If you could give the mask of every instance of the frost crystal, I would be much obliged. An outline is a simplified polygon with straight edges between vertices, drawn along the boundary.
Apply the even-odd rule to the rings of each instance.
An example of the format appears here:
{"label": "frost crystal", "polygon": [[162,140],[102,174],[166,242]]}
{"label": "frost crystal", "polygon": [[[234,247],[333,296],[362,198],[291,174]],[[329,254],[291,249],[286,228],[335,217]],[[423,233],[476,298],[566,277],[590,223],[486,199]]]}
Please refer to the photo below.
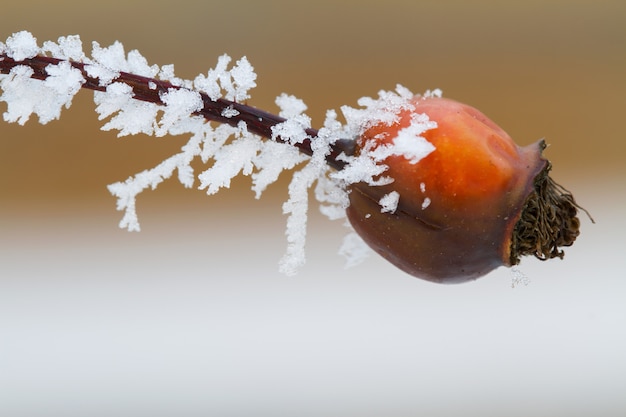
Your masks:
{"label": "frost crystal", "polygon": [[[389,184],[393,180],[382,175],[388,168],[382,161],[393,155],[404,156],[410,163],[415,164],[434,150],[433,145],[420,135],[424,132],[437,126],[436,122],[430,121],[426,115],[414,114],[409,126],[400,130],[390,145],[376,146],[372,143],[366,143],[360,155],[342,158],[349,164],[340,171],[332,174],[333,178],[346,184],[365,182],[373,186]],[[412,110],[414,106],[409,99],[415,96],[406,88],[398,85],[395,92],[379,91],[379,99],[363,98],[358,101],[365,109],[355,109],[345,106],[342,110],[348,122],[347,130],[352,133],[352,137],[358,137],[365,131],[373,126],[384,124],[390,125],[398,121],[398,114],[404,110]]]}
{"label": "frost crystal", "polygon": [[40,50],[37,44],[36,38],[30,33],[26,31],[21,31],[10,36],[6,41],[6,52],[8,56],[16,61],[22,61],[28,58],[32,58],[38,54]]}
{"label": "frost crystal", "polygon": [[223,110],[221,114],[223,117],[230,118],[234,117],[240,114],[240,112],[235,109],[234,108],[233,106],[229,106]]}
{"label": "frost crystal", "polygon": [[435,149],[433,145],[421,136],[425,131],[437,127],[436,122],[430,121],[427,115],[423,114],[414,114],[411,120],[411,124],[407,127],[400,130],[393,142],[395,147],[392,154],[403,155],[408,159],[411,164],[415,164],[430,153]]}
{"label": "frost crystal", "polygon": [[[49,75],[43,82],[30,78],[33,74],[33,70],[26,66],[18,66],[12,69],[8,75],[1,78],[0,87],[3,91],[0,101],[5,101],[8,105],[8,109],[3,116],[5,121],[12,122],[18,122],[21,126],[29,119],[31,114],[36,114],[39,118],[40,123],[45,124],[59,117],[63,107],[69,108],[73,98],[85,81],[80,71],[74,68],[66,61],[62,61],[58,64],[46,66],[46,70]],[[47,41],[42,51],[38,46],[36,40],[30,33],[23,31],[15,34],[8,38],[4,47],[7,55],[17,61],[21,61],[35,56],[39,53],[51,50],[59,54],[62,59],[70,56],[82,56],[77,49],[81,41],[76,37],[60,38],[58,45]]]}
{"label": "frost crystal", "polygon": [[256,75],[253,68],[248,61],[246,57],[242,57],[236,64],[234,68],[230,71],[233,81],[233,90],[228,92],[226,96],[227,100],[232,100],[236,102],[241,102],[250,98],[248,91],[256,86]]}
{"label": "frost crystal", "polygon": [[181,89],[171,89],[160,97],[165,105],[164,112],[159,123],[159,125],[155,132],[156,136],[164,136],[167,134],[177,134],[170,131],[181,123],[185,123],[193,113],[203,108],[202,98],[198,92]]}
{"label": "frost crystal", "polygon": [[235,138],[231,143],[223,145],[217,149],[213,157],[216,160],[213,166],[199,175],[200,185],[200,189],[207,189],[207,194],[211,195],[217,193],[220,188],[229,188],[231,179],[242,173],[245,175],[251,175],[254,167],[253,161],[260,149],[262,140],[248,132],[245,123],[241,122],[236,128],[232,128],[232,134]]}
{"label": "frost crystal", "polygon": [[306,165],[300,170],[294,173],[292,180],[289,186],[289,200],[283,204],[283,213],[288,215],[286,234],[288,243],[287,251],[281,260],[279,266],[280,271],[288,275],[292,275],[296,273],[298,268],[304,264],[305,260],[305,248],[308,202],[308,190],[317,179],[326,174],[328,167],[326,164],[325,157],[330,151],[329,143],[322,140],[312,141],[313,155]]}
{"label": "frost crystal", "polygon": [[73,67],[65,60],[56,65],[49,65],[46,69],[49,75],[44,81],[32,79],[33,70],[26,66],[18,66],[12,69],[7,77],[3,77],[0,82],[0,87],[3,91],[0,101],[5,101],[8,105],[8,109],[3,116],[6,122],[17,122],[23,126],[33,113],[37,115],[41,124],[45,124],[60,117],[62,107],[69,108],[73,98],[84,82],[81,72]]}
{"label": "frost crystal", "polygon": [[517,267],[515,266],[511,268],[511,287],[515,289],[518,285],[522,285],[527,286],[529,285],[531,281],[529,277],[522,271]]}
{"label": "frost crystal", "polygon": [[311,118],[302,113],[308,108],[303,101],[293,96],[283,94],[276,99],[276,103],[281,109],[279,115],[287,119],[286,121],[277,125],[272,127],[272,140],[277,140],[279,137],[288,143],[293,144],[301,143],[309,137],[305,130],[311,127]]}
{"label": "frost crystal", "polygon": [[253,68],[245,57],[241,58],[231,70],[227,70],[228,65],[232,59],[227,55],[221,55],[215,68],[208,71],[206,76],[201,74],[197,76],[193,82],[194,87],[200,91],[204,92],[214,101],[222,97],[222,89],[226,93],[224,97],[228,100],[239,102],[246,100],[250,97],[248,91],[256,86],[256,75]]}
{"label": "frost crystal", "polygon": [[371,251],[367,245],[356,232],[351,232],[345,236],[338,253],[346,258],[346,269],[357,265],[361,263],[370,255]]}
{"label": "frost crystal", "polygon": [[82,42],[79,36],[73,35],[74,36],[60,37],[57,43],[50,41],[45,41],[41,50],[48,53],[56,58],[73,60],[78,61],[82,61],[86,58],[82,48]]}
{"label": "frost crystal", "polygon": [[398,192],[394,191],[385,195],[380,199],[379,203],[381,207],[381,212],[384,213],[386,212],[393,213],[396,211],[400,196]]}
{"label": "frost crystal", "polygon": [[260,150],[254,158],[254,164],[257,169],[252,175],[253,184],[252,189],[255,193],[257,199],[261,197],[262,192],[271,184],[277,180],[282,171],[292,169],[309,158],[301,153],[295,148],[280,143],[269,141],[263,141]]}
{"label": "frost crystal", "polygon": [[157,104],[140,101],[133,99],[133,92],[131,87],[122,83],[115,83],[108,85],[106,92],[94,92],[94,100],[97,106],[96,111],[99,115],[99,120],[103,120],[112,115],[114,115],[101,129],[106,131],[113,130],[118,130],[118,137],[143,133],[147,135],[152,135],[157,128],[156,117],[160,109]]}
{"label": "frost crystal", "polygon": [[[431,203],[431,199],[427,197],[425,197],[423,201],[421,206],[422,210],[426,209],[430,204]],[[420,183],[420,191],[424,194],[426,190],[425,183],[421,182],[423,183]]]}
{"label": "frost crystal", "polygon": [[[85,56],[79,36],[60,37],[57,42],[47,42],[39,49],[35,38],[29,32],[18,32],[0,44],[0,52],[18,62],[40,54],[63,60],[46,68],[47,75],[44,81],[32,79],[33,70],[24,64],[13,67],[9,74],[0,76],[1,100],[7,102],[6,121],[24,124],[34,112],[43,124],[59,117],[62,107],[69,107],[73,97],[85,81],[77,65],[82,64],[88,76],[94,78],[105,91],[95,91],[94,98],[99,119],[106,120],[102,130],[118,130],[118,136],[141,134],[161,136],[170,135],[190,135],[189,139],[179,152],[155,166],[108,187],[117,200],[117,208],[125,213],[119,225],[131,231],[140,230],[136,209],[136,196],[144,190],[156,187],[175,173],[183,186],[192,188],[197,177],[199,188],[210,194],[229,187],[232,179],[239,174],[251,176],[253,190],[257,197],[286,170],[296,169],[289,185],[289,198],[283,205],[283,212],[288,215],[286,231],[287,250],[280,262],[280,271],[292,275],[305,263],[305,247],[309,192],[312,187],[322,213],[332,219],[344,219],[349,202],[347,189],[352,183],[365,182],[373,186],[392,183],[392,179],[385,176],[384,160],[392,155],[402,155],[411,163],[416,163],[435,149],[421,134],[437,126],[424,115],[418,115],[387,145],[364,144],[356,156],[340,155],[337,159],[347,164],[339,171],[333,171],[325,161],[336,141],[356,138],[373,125],[397,123],[399,112],[413,109],[413,93],[399,85],[394,92],[381,91],[376,99],[366,97],[358,100],[359,108],[341,107],[345,123],[339,122],[337,112],[329,109],[323,126],[314,138],[310,137],[311,119],[305,112],[307,108],[302,100],[284,93],[275,99],[284,121],[273,126],[272,137],[281,141],[265,140],[250,133],[247,124],[240,120],[236,126],[225,124],[214,126],[196,113],[204,108],[203,94],[213,101],[223,99],[239,103],[249,98],[249,90],[256,86],[256,74],[245,56],[229,68],[232,59],[227,55],[220,56],[215,67],[192,81],[176,77],[173,65],[150,65],[138,51],[125,52],[120,42],[104,48],[94,41],[90,57]],[[123,72],[149,78],[148,89],[159,91],[161,104],[137,100],[132,87],[119,80]],[[347,265],[356,264],[367,256],[369,249],[357,234],[353,232],[347,235],[339,252],[347,258]],[[393,190],[380,200],[381,211],[394,213],[401,196]],[[231,105],[222,110],[222,117],[237,119],[240,112]],[[310,141],[311,157],[300,153],[293,145]],[[209,167],[196,174],[190,164],[198,158]],[[176,87],[161,91],[158,80],[167,81]],[[425,197],[421,208],[426,208],[431,201]],[[442,93],[438,90],[426,94],[435,97]],[[425,193],[425,184],[420,184],[421,192]]]}

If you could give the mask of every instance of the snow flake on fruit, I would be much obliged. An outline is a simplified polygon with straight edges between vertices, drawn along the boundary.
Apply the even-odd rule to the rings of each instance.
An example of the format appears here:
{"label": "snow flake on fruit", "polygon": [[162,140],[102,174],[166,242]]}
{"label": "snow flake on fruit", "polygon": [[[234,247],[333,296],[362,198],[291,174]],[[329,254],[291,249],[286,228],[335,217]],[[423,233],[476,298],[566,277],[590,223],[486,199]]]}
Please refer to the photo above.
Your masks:
{"label": "snow flake on fruit", "polygon": [[[423,211],[425,209],[430,205],[431,201],[429,197],[425,197],[423,201],[421,207]],[[423,195],[426,191],[426,187],[424,182],[421,182],[420,185],[420,190],[422,193]]]}
{"label": "snow flake on fruit", "polygon": [[388,212],[389,213],[393,213],[396,211],[400,196],[398,192],[394,191],[384,195],[379,201],[381,208],[381,212],[384,213]]}
{"label": "snow flake on fruit", "polygon": [[399,130],[396,137],[393,140],[393,151],[390,155],[402,155],[412,164],[416,164],[422,159],[435,150],[435,147],[422,136],[425,131],[437,128],[437,122],[431,121],[426,114],[421,114],[417,113],[412,115],[410,125]]}

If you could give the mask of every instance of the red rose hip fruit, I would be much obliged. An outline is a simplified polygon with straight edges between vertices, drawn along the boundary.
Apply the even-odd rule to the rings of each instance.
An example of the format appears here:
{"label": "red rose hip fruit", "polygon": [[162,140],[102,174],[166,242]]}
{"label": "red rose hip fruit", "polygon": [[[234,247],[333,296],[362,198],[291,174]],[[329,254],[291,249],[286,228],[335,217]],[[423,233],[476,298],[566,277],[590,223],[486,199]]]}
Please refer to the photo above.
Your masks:
{"label": "red rose hip fruit", "polygon": [[[559,247],[571,245],[579,233],[578,206],[570,193],[555,183],[548,175],[551,165],[541,154],[545,146],[543,141],[524,147],[518,147],[508,134],[475,108],[449,99],[419,96],[412,99],[413,109],[400,111],[396,122],[391,125],[381,123],[366,130],[357,142],[357,152],[392,143],[400,130],[409,126],[414,114],[426,114],[438,127],[423,132],[421,136],[434,145],[435,150],[415,164],[402,155],[393,155],[384,160],[389,169],[383,174],[394,180],[389,184],[377,187],[360,182],[351,186],[347,214],[352,225],[370,247],[399,268],[416,277],[440,283],[458,283],[475,279],[500,266],[512,266],[519,262],[520,256],[532,254],[541,259],[562,258],[563,254]],[[394,212],[381,212],[380,198],[393,191],[400,195]]]}

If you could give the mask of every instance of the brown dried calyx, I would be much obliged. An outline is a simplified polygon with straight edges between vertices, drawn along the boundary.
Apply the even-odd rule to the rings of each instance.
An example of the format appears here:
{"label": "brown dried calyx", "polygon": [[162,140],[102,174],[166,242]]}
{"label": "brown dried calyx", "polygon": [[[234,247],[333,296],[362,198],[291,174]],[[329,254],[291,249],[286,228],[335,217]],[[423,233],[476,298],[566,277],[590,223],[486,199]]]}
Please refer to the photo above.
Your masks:
{"label": "brown dried calyx", "polygon": [[593,219],[586,210],[577,204],[571,193],[552,179],[549,175],[552,165],[548,162],[545,167],[534,180],[534,188],[526,200],[521,216],[514,228],[511,245],[510,256],[510,265],[517,265],[520,261],[520,257],[526,255],[532,255],[541,260],[546,260],[558,257],[562,259],[565,253],[558,248],[571,246],[579,234],[580,222],[577,216],[578,209],[583,210],[593,223]]}

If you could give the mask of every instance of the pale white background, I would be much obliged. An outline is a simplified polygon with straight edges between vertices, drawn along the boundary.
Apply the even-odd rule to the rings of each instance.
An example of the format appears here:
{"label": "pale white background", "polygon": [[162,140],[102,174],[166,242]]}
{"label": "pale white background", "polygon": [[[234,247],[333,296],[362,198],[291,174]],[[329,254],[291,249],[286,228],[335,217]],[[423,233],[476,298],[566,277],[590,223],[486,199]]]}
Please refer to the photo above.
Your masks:
{"label": "pale white background", "polygon": [[0,281],[0,412],[7,416],[145,416],[198,415],[243,416],[395,415],[619,416],[626,410],[626,327],[623,222],[621,209],[600,206],[603,195],[585,188],[581,193],[599,222],[592,226],[584,220],[584,235],[561,262],[524,261],[521,270],[531,279],[530,285],[511,288],[512,272],[503,268],[474,283],[444,287],[409,277],[375,256],[360,266],[344,271],[336,250],[343,231],[336,225],[315,217],[307,265],[296,278],[278,275],[276,263],[284,248],[281,230],[283,218],[266,212],[255,215],[256,204],[218,220],[171,205],[144,219],[144,230],[138,235],[116,230],[109,223],[85,212],[78,219],[60,215],[54,221],[31,219],[21,224],[2,223]]}

